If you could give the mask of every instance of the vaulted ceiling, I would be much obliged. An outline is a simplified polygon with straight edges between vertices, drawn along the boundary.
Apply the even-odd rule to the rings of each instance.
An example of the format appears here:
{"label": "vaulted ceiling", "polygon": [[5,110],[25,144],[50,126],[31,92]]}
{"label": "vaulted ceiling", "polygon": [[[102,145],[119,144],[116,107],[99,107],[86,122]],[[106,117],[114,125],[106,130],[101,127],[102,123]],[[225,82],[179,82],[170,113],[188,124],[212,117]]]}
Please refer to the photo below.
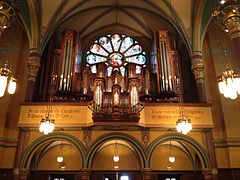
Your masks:
{"label": "vaulted ceiling", "polygon": [[21,11],[21,18],[24,24],[29,37],[30,47],[44,48],[50,38],[56,30],[60,31],[66,28],[75,30],[79,32],[82,39],[89,37],[93,37],[97,34],[112,32],[122,32],[131,35],[143,37],[151,41],[154,32],[160,29],[166,29],[179,36],[185,44],[189,51],[189,52],[193,49],[201,48],[201,38],[202,38],[210,20],[210,14],[215,2],[206,0],[123,0],[42,0],[23,0],[20,5]]}

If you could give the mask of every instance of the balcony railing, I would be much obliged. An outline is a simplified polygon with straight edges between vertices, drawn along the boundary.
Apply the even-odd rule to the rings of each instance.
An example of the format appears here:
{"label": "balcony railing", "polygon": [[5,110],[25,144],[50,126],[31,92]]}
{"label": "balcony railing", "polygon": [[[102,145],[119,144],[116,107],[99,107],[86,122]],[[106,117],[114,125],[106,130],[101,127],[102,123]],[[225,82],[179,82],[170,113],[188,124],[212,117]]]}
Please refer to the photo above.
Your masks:
{"label": "balcony railing", "polygon": [[128,107],[124,106],[125,107],[117,106],[110,106],[106,107],[98,105],[94,102],[92,103],[90,103],[88,107],[91,109],[92,113],[92,117],[94,122],[113,121],[123,121],[134,122],[138,122],[140,118],[140,113],[144,107],[143,104],[141,104],[139,103],[132,107]]}

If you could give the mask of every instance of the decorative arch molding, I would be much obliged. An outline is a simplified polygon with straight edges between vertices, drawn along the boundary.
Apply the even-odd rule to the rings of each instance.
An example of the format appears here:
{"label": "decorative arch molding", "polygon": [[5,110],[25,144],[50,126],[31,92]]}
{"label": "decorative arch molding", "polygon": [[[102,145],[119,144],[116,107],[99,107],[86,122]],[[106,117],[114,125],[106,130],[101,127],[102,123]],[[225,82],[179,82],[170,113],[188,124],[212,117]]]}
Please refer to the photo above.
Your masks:
{"label": "decorative arch molding", "polygon": [[185,135],[174,133],[170,133],[172,134],[166,134],[161,136],[157,138],[152,142],[148,148],[147,153],[147,159],[146,164],[148,169],[150,166],[150,162],[152,155],[154,151],[158,145],[165,141],[172,140],[183,142],[185,142],[191,145],[197,154],[198,154],[201,161],[202,169],[209,168],[211,167],[209,158],[207,152],[201,144],[199,143],[194,139],[188,136],[183,136]]}
{"label": "decorative arch molding", "polygon": [[[91,7],[84,9],[77,10],[73,8],[70,9],[66,12],[65,13],[60,20],[56,22],[55,18],[49,23],[49,27],[43,37],[40,46],[40,50],[44,50],[47,44],[54,33],[59,27],[70,19],[82,13],[92,10],[97,10],[103,8],[105,8],[107,13],[111,12],[112,6],[106,5],[108,6],[97,6]],[[164,9],[162,9],[154,3],[148,2],[152,8],[157,10],[159,12],[156,12],[153,10],[146,7],[130,6],[122,6],[125,8],[129,10],[135,9],[135,10],[148,12],[148,13],[156,16],[156,17],[164,19],[167,22],[171,24],[171,19]],[[181,37],[190,55],[191,49],[191,47],[190,42],[188,36],[180,19],[176,12],[175,11],[173,12],[175,17],[179,22],[175,24],[172,24],[173,27],[178,33]],[[143,26],[143,21],[142,23],[140,19],[136,19],[133,14],[129,13],[126,13],[129,11],[123,10],[120,6],[120,11],[126,15],[130,18],[135,20],[136,23],[142,26]],[[143,29],[144,29],[146,34],[140,33],[136,28],[132,30],[136,32],[143,35],[145,37],[150,38],[145,35],[150,35],[150,30],[145,27],[144,25]],[[73,7],[78,7],[78,8],[86,3],[88,1],[84,1],[77,4]],[[101,13],[101,14],[102,15],[98,16],[98,19],[103,17],[105,13]],[[168,8],[170,8],[170,5],[166,2],[164,1]],[[84,37],[89,35],[93,33],[92,30],[91,32],[85,35]],[[102,27],[98,27],[100,28],[93,30],[95,31],[99,31],[97,30],[102,29]],[[126,26],[127,28],[132,29],[131,27]],[[56,17],[58,13],[56,13],[54,17]],[[125,26],[126,25],[120,24],[121,26]],[[107,25],[111,27],[112,24]],[[144,0],[140,0],[140,1],[144,1],[145,2]],[[90,21],[90,23],[92,22],[94,21]]]}
{"label": "decorative arch molding", "polygon": [[101,145],[110,140],[115,139],[117,138],[127,142],[130,144],[137,155],[139,159],[141,164],[140,168],[144,168],[146,165],[146,153],[141,143],[135,138],[134,137],[124,133],[116,132],[112,132],[114,133],[109,133],[102,136],[96,139],[91,145],[88,150],[85,163],[85,168],[90,168],[92,163],[93,158],[96,153],[101,146]]}
{"label": "decorative arch molding", "polygon": [[48,142],[53,140],[57,140],[62,139],[71,142],[78,150],[82,159],[82,167],[83,167],[85,163],[86,151],[82,143],[75,137],[71,135],[64,133],[53,133],[55,134],[46,135],[41,137],[37,139],[28,146],[23,155],[20,164],[20,169],[29,169],[30,163],[33,156],[37,149],[42,145]]}

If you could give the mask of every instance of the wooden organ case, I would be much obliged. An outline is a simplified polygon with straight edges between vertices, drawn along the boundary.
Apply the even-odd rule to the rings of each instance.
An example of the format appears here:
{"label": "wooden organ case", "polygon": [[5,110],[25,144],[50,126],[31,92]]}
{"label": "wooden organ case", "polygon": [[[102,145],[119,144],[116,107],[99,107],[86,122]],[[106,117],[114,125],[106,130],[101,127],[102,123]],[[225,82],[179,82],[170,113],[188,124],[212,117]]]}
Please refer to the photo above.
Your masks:
{"label": "wooden organ case", "polygon": [[63,33],[63,38],[61,48],[53,50],[52,61],[52,72],[55,78],[54,101],[74,101],[88,103],[88,107],[93,111],[93,122],[113,121],[116,122],[138,122],[140,118],[140,112],[143,108],[145,103],[171,102],[178,101],[178,97],[180,86],[179,79],[181,75],[177,51],[171,49],[169,34],[167,31],[159,31],[155,33],[152,50],[148,53],[144,50],[140,43],[133,38],[125,35],[115,34],[102,36],[94,41],[83,56],[78,34],[76,32],[68,30]]}

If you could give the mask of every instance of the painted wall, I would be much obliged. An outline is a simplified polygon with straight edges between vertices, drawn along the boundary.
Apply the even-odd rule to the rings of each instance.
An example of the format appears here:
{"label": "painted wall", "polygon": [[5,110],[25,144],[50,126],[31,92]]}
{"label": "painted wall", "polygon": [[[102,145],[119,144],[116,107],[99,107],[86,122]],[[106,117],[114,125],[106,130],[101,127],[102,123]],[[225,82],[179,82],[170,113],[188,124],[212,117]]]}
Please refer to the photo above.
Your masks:
{"label": "painted wall", "polygon": [[27,64],[29,53],[29,48],[27,36],[23,29],[23,25],[21,25],[19,21],[15,21],[10,28],[5,31],[0,38],[0,67],[2,67],[5,62],[8,61],[11,70],[18,80],[17,83],[17,87],[16,91],[14,95],[9,95],[6,91],[4,96],[0,98],[0,152],[0,168],[12,168],[13,166],[15,156],[15,152],[17,144],[19,130],[17,126],[19,114],[20,107],[19,103],[24,101],[26,89],[27,73]]}
{"label": "painted wall", "polygon": [[[207,33],[204,40],[203,49],[203,56],[206,68],[205,75],[206,89],[208,102],[213,104],[212,112],[213,116],[214,127],[213,132],[213,140],[215,148],[217,159],[217,166],[220,168],[240,168],[240,156],[236,155],[240,153],[240,138],[239,129],[240,123],[238,115],[240,111],[240,98],[233,100],[225,97],[219,93],[217,82],[217,76],[221,75],[225,69],[226,65],[226,61],[231,65],[234,71],[239,73],[239,59],[236,59],[232,53],[231,48],[231,41],[228,35],[223,32],[220,37],[220,33],[219,28],[215,24],[211,24]],[[224,59],[222,48],[228,49],[227,55]]]}
{"label": "painted wall", "polygon": [[[59,155],[59,151],[60,145],[56,146],[55,146],[47,151],[40,160],[39,164],[38,165],[37,170],[78,170],[81,169],[82,161],[81,157],[78,151],[73,145],[69,144],[70,145],[65,144],[63,145],[62,146],[62,155],[64,159],[63,163],[58,163],[57,160],[57,156]],[[66,167],[63,169],[61,168],[62,164],[63,165]]]}
{"label": "painted wall", "polygon": [[113,162],[114,150],[115,145],[113,144],[112,144],[105,147],[98,152],[96,154],[92,163],[92,169],[95,170],[114,170],[114,166],[118,166],[119,168],[117,169],[122,170],[140,170],[140,168],[138,160],[134,152],[129,148],[123,145],[118,144],[117,146],[120,159],[118,163]]}

